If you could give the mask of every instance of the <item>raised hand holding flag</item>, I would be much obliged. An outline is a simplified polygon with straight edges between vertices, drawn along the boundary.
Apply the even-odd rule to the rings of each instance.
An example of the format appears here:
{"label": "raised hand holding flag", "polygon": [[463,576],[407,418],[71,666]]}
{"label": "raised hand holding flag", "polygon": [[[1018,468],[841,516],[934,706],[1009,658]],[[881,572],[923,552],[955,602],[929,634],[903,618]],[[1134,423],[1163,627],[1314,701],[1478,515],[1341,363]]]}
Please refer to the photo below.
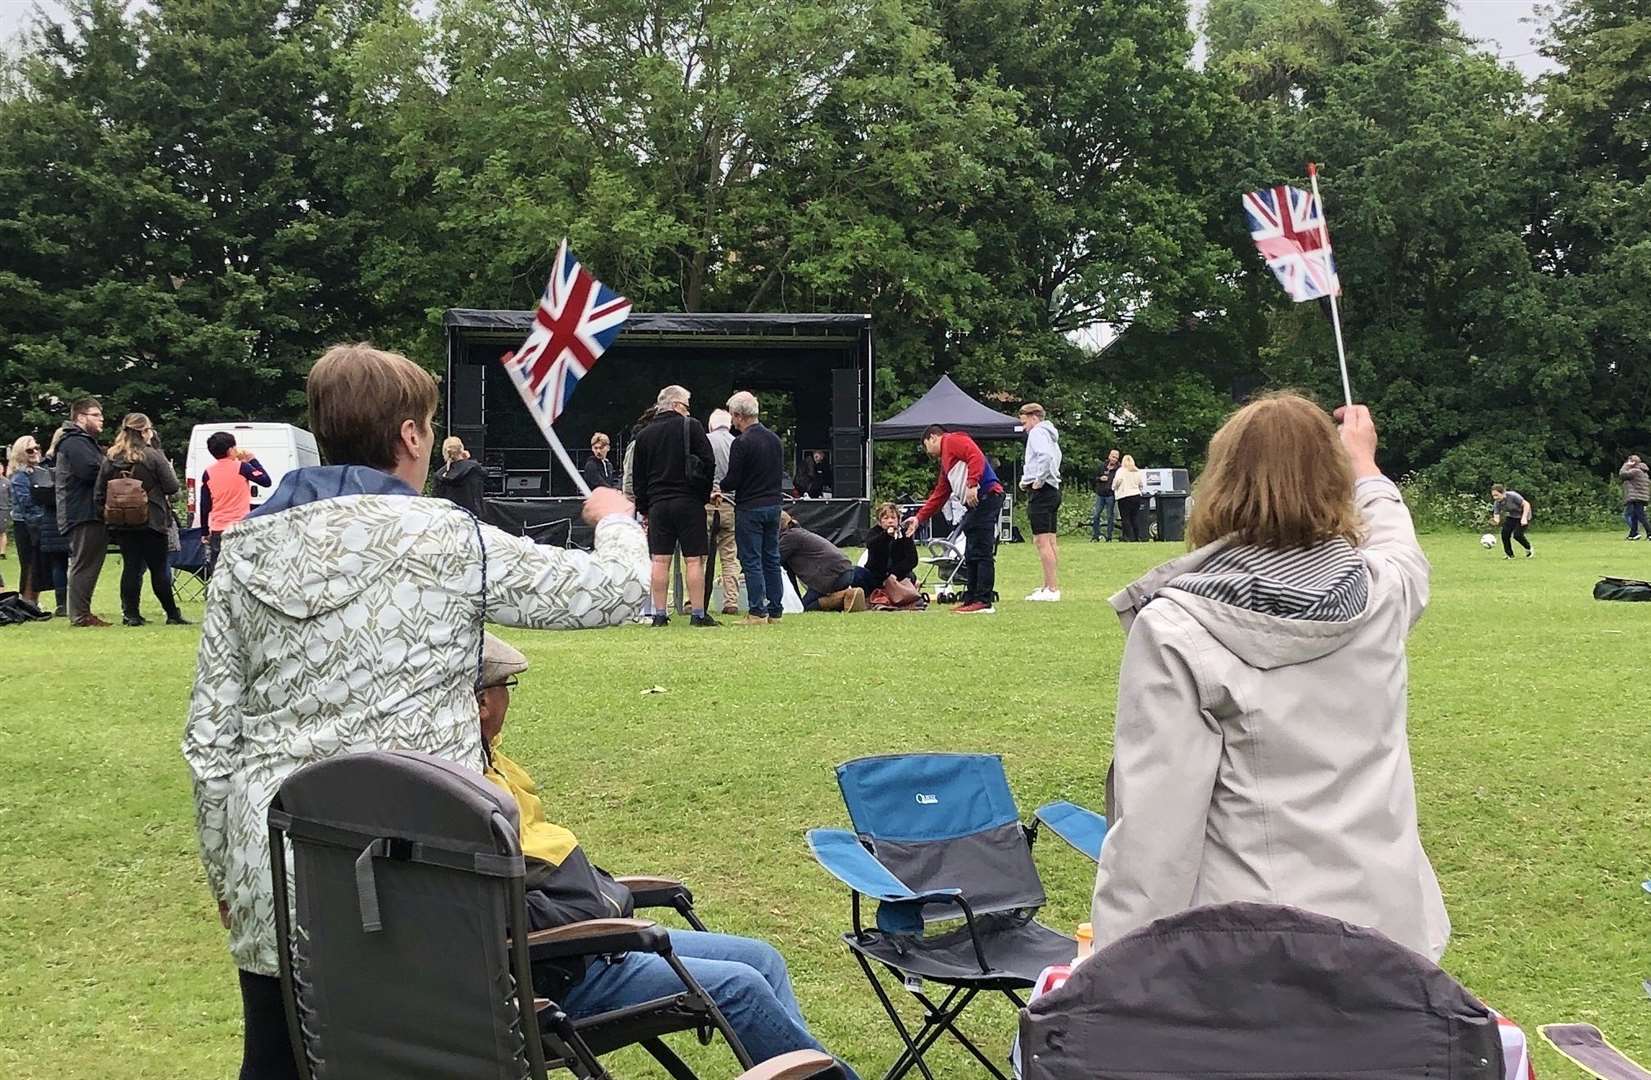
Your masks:
{"label": "raised hand holding flag", "polygon": [[1312,187],[1311,193],[1284,184],[1244,194],[1241,201],[1255,244],[1291,300],[1298,302],[1329,298],[1346,404],[1352,405],[1352,398],[1340,325],[1337,298],[1341,291],[1317,182],[1316,164],[1309,162],[1307,167]]}
{"label": "raised hand holding flag", "polygon": [[589,496],[589,488],[565,451],[553,427],[582,379],[616,338],[630,312],[632,304],[596,279],[571,256],[565,238],[558,247],[552,274],[536,310],[532,329],[520,349],[502,355],[502,364],[559,460],[582,494]]}

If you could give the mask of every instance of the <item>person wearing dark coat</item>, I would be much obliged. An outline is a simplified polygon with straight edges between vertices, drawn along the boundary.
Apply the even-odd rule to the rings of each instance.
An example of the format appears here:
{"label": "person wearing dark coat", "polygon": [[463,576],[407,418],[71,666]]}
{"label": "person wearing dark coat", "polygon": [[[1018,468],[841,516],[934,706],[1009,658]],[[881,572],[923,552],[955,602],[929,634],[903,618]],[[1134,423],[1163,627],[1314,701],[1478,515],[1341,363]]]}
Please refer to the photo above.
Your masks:
{"label": "person wearing dark coat", "polygon": [[104,563],[109,539],[95,495],[97,479],[105,458],[96,440],[104,428],[102,405],[95,399],[85,398],[71,405],[71,420],[64,424],[55,441],[55,486],[57,498],[56,515],[59,532],[69,541],[71,551],[68,584],[68,607],[72,625],[79,627],[102,627],[110,625],[91,612],[91,602]]}
{"label": "person wearing dark coat", "polygon": [[62,618],[68,615],[68,575],[70,556],[70,543],[58,527],[55,479],[55,458],[52,447],[48,447],[47,454],[28,476],[29,497],[41,511],[34,537],[37,560],[31,570],[31,579],[36,591],[44,591],[48,586],[55,591],[56,617]]}
{"label": "person wearing dark coat", "polygon": [[433,492],[436,497],[446,499],[481,519],[484,506],[485,468],[472,460],[462,441],[456,436],[445,439],[441,448],[445,465],[434,474]]}
{"label": "person wearing dark coat", "polygon": [[610,456],[611,442],[608,435],[602,432],[598,432],[593,435],[591,443],[592,457],[586,460],[581,468],[581,472],[589,488],[593,491],[602,487],[620,489],[622,485],[621,469],[612,460]]}
{"label": "person wearing dark coat", "polygon": [[106,510],[108,485],[111,480],[128,476],[141,482],[146,498],[147,519],[141,524],[116,523],[109,527],[110,536],[118,545],[123,561],[120,589],[124,626],[143,626],[146,622],[139,609],[144,571],[148,570],[152,591],[166,613],[166,622],[171,625],[188,625],[172,594],[167,564],[169,532],[173,522],[170,500],[181,488],[172,466],[152,444],[155,431],[148,417],[140,413],[128,414],[97,476],[94,498],[99,510]]}

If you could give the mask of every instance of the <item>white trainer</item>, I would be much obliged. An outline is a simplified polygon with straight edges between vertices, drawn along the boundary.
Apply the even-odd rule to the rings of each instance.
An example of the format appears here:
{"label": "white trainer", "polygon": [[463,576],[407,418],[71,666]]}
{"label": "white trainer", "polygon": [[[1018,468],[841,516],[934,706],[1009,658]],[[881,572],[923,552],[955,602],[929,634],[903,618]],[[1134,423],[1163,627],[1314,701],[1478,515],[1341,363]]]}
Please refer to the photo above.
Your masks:
{"label": "white trainer", "polygon": [[1060,590],[1051,590],[1045,589],[1043,597],[1041,599],[1046,602],[1059,602],[1061,598],[1061,594]]}
{"label": "white trainer", "polygon": [[1046,600],[1048,591],[1045,587],[1039,587],[1032,593],[1025,597],[1025,600],[1029,602],[1037,602]]}

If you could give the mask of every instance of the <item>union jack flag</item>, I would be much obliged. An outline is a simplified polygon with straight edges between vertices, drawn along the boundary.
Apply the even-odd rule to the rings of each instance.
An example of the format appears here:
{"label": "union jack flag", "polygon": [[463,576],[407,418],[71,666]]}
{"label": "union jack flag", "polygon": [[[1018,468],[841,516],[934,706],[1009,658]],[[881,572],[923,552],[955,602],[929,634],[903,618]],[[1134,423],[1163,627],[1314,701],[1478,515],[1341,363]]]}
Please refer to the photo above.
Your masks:
{"label": "union jack flag", "polygon": [[632,304],[597,280],[572,257],[565,238],[558,249],[552,274],[537,308],[532,329],[519,351],[505,353],[500,359],[526,404],[547,433],[564,410],[578,384],[620,332]]}
{"label": "union jack flag", "polygon": [[1280,186],[1244,194],[1242,204],[1256,245],[1282,286],[1293,301],[1300,302],[1341,293],[1322,209],[1311,193],[1289,186]]}

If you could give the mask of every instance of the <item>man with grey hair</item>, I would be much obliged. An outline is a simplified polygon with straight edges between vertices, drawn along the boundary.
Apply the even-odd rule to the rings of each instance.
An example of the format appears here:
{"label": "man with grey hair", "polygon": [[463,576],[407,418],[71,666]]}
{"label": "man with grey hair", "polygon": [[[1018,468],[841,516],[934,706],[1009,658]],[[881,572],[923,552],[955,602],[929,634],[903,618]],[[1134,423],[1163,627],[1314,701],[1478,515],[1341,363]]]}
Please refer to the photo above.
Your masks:
{"label": "man with grey hair", "polygon": [[673,553],[680,546],[692,607],[692,627],[718,626],[707,612],[704,575],[708,543],[705,507],[711,496],[716,464],[713,448],[701,423],[689,415],[690,396],[685,388],[673,384],[659,391],[655,416],[637,436],[631,473],[637,511],[646,518],[651,565],[651,590],[655,627],[669,625],[667,587]]}
{"label": "man with grey hair", "polygon": [[[731,421],[729,411],[717,408],[710,414],[708,439],[711,444],[716,464],[711,499],[705,506],[709,544],[715,548],[715,558],[723,593],[722,614],[733,615],[738,613],[739,589],[734,516],[730,503],[724,499],[720,487],[728,468],[731,450],[735,440],[729,429]],[[711,596],[706,596],[706,607],[710,607]],[[707,590],[712,589],[712,583],[707,582]]]}
{"label": "man with grey hair", "polygon": [[755,396],[744,390],[733,395],[727,404],[734,428],[738,431],[719,490],[734,493],[736,499],[735,530],[738,557],[745,575],[748,598],[748,614],[741,625],[759,625],[777,621],[782,617],[784,596],[779,544],[784,449],[778,436],[759,422],[759,405]]}

